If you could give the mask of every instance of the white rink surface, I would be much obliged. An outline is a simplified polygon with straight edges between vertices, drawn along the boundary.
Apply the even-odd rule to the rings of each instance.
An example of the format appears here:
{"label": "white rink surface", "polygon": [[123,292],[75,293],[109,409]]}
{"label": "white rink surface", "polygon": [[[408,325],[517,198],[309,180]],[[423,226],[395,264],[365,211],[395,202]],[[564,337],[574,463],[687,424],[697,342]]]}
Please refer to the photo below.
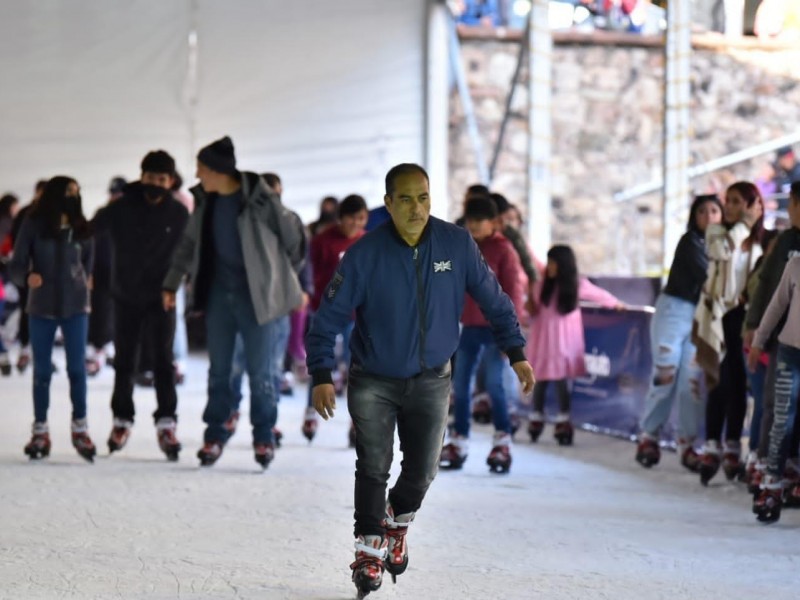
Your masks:
{"label": "white rink surface", "polygon": [[[128,447],[109,459],[105,442],[111,423],[109,400],[114,373],[107,369],[89,383],[90,431],[101,453],[93,466],[82,461],[69,445],[69,407],[62,355],[57,354],[50,422],[54,447],[50,459],[32,465],[22,453],[31,423],[30,372],[0,379],[0,398],[5,416],[0,422],[0,599],[344,599],[356,597],[349,576],[354,452],[346,448],[348,420],[343,401],[334,420],[324,424],[310,447],[300,434],[305,388],[281,402],[279,422],[285,442],[266,474],[253,462],[246,419],[215,467],[200,470],[194,455],[201,442],[206,364],[201,356],[192,358],[187,384],[179,388],[180,436],[185,448],[179,464],[167,463],[158,451],[149,415],[155,406],[153,390],[135,389],[139,418]],[[472,455],[462,472],[440,472],[410,532],[411,565],[395,587],[387,576],[383,588],[368,598],[441,599],[494,598],[543,599],[767,598],[771,600],[800,598],[800,511],[786,511],[780,523],[767,527],[757,524],[742,486],[717,480],[707,489],[678,466],[674,455],[666,454],[661,465],[648,473],[633,462],[633,444],[579,432],[574,449],[557,448],[549,429],[535,448],[518,432],[511,475],[490,475],[483,462],[491,440],[486,426],[474,429]]]}

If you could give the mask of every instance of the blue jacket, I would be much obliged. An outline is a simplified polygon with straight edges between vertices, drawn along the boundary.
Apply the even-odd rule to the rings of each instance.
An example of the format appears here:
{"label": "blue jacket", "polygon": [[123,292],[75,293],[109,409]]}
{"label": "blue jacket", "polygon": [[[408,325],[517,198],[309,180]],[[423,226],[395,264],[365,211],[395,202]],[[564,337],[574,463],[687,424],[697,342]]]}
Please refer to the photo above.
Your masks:
{"label": "blue jacket", "polygon": [[307,364],[315,385],[331,382],[330,372],[335,368],[334,345],[336,335],[344,329],[355,311],[355,329],[351,338],[352,361],[369,374],[403,379],[414,376],[423,370],[443,366],[455,354],[459,340],[459,321],[467,292],[475,299],[490,324],[499,347],[507,353],[512,363],[525,360],[523,349],[525,342],[513,305],[484,261],[476,244],[467,231],[450,223],[431,217],[417,246],[411,247],[402,239],[390,220],[366,235],[348,249],[326,290],[307,336]]}

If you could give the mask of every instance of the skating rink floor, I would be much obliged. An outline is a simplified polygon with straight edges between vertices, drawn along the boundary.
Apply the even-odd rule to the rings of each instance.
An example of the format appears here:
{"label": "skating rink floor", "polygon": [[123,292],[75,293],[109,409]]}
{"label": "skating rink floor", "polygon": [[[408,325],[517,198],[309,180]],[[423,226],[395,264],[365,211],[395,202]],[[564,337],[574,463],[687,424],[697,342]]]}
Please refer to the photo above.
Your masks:
{"label": "skating rink floor", "polygon": [[[69,402],[62,354],[55,357],[61,371],[54,376],[50,420],[53,449],[49,459],[33,464],[22,454],[32,422],[31,372],[0,379],[0,400],[4,417],[0,422],[0,598],[7,599],[346,599],[355,597],[348,566],[352,559],[352,512],[354,453],[346,444],[349,420],[343,400],[334,420],[322,424],[318,436],[310,446],[300,434],[306,388],[281,400],[279,423],[286,438],[273,463],[264,474],[252,459],[246,416],[216,466],[201,470],[194,455],[201,443],[206,364],[203,356],[192,357],[187,382],[179,388],[179,436],[185,447],[179,463],[168,463],[158,450],[150,414],[156,405],[152,389],[135,389],[139,417],[128,447],[109,458],[105,442],[111,426],[109,403],[114,373],[107,368],[89,382],[89,429],[101,453],[93,465],[84,462],[69,445]],[[578,431],[574,448],[558,448],[548,429],[536,447],[519,431],[510,475],[490,475],[484,463],[491,437],[488,427],[474,429],[470,458],[462,472],[440,472],[409,534],[411,565],[395,586],[387,576],[382,589],[368,598],[440,599],[726,599],[744,598],[795,599],[800,596],[800,511],[786,511],[778,525],[757,524],[744,488],[718,478],[706,489],[668,453],[657,468],[646,472],[633,461],[634,445]]]}

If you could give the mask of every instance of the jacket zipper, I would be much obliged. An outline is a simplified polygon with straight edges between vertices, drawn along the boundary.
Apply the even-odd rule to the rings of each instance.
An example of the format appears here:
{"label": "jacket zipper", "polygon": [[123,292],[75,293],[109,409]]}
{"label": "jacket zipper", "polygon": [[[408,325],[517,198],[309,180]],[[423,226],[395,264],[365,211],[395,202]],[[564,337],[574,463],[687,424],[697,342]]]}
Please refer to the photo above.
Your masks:
{"label": "jacket zipper", "polygon": [[418,258],[418,247],[414,247],[413,259],[415,265],[417,285],[418,319],[419,317],[420,351],[419,361],[421,370],[425,370],[424,356],[425,336],[424,319],[424,298],[421,265]]}

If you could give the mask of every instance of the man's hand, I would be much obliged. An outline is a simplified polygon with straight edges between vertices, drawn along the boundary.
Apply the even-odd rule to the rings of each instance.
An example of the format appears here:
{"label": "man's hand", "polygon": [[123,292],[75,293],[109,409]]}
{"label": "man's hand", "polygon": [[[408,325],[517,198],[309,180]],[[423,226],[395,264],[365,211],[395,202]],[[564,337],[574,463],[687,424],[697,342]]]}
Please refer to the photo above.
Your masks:
{"label": "man's hand", "polygon": [[36,289],[42,286],[43,281],[41,275],[37,273],[33,272],[28,275],[27,281],[28,289]]}
{"label": "man's hand", "polygon": [[751,373],[755,373],[757,369],[762,353],[762,349],[758,348],[751,347],[748,354],[747,359],[747,364],[748,368]]}
{"label": "man's hand", "polygon": [[176,307],[176,293],[168,290],[162,290],[162,297],[163,307],[165,311],[170,311]]}
{"label": "man's hand", "polygon": [[334,416],[334,412],[336,405],[335,390],[333,384],[324,383],[313,387],[312,394],[312,405],[325,421]]}
{"label": "man's hand", "polygon": [[532,368],[529,362],[525,361],[522,361],[512,364],[512,368],[517,376],[522,386],[522,392],[526,395],[532,393],[535,382],[535,379]]}

